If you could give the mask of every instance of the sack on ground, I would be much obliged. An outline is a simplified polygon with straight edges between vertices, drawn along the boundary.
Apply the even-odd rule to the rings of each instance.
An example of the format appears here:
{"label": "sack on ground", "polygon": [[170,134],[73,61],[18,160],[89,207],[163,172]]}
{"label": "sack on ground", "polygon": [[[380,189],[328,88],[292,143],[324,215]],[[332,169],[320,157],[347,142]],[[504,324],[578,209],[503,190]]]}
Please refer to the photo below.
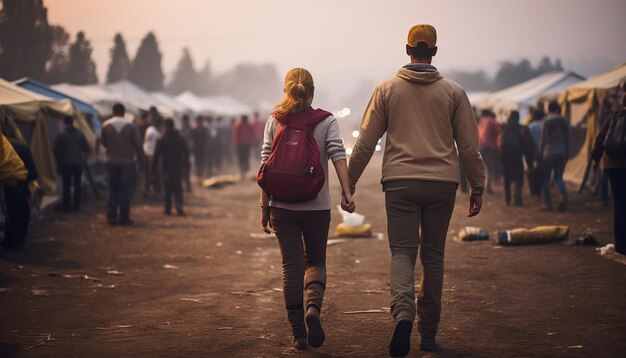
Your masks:
{"label": "sack on ground", "polygon": [[568,238],[569,234],[569,226],[540,226],[531,229],[523,228],[518,228],[510,230],[503,230],[498,232],[497,236],[498,244],[503,245],[511,245],[534,244],[563,240]]}

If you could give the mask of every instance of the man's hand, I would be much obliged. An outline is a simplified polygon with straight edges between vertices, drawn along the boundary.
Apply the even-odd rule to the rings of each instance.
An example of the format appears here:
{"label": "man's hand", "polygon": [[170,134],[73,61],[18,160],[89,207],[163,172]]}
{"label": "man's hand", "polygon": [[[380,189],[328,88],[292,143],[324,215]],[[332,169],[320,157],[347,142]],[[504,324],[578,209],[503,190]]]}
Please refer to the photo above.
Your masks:
{"label": "man's hand", "polygon": [[469,211],[468,217],[472,217],[478,215],[481,209],[482,205],[482,195],[473,194],[470,196],[470,200]]}
{"label": "man's hand", "polygon": [[269,222],[270,217],[270,213],[268,205],[264,207],[261,207],[261,226],[263,231],[268,234],[272,234],[270,220]]}
{"label": "man's hand", "polygon": [[342,193],[341,208],[345,211],[352,213],[355,211],[356,206],[352,196],[352,194],[343,192]]}

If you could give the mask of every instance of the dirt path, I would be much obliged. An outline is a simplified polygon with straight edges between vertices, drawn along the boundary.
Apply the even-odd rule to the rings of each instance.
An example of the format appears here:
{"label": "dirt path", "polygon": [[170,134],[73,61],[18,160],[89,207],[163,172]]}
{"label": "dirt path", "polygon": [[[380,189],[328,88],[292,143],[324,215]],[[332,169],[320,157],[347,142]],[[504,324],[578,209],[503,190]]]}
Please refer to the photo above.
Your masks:
{"label": "dirt path", "polygon": [[[18,252],[0,251],[0,346],[0,356],[51,357],[85,356],[136,357],[172,356],[269,357],[292,355],[304,357],[385,357],[392,323],[389,313],[344,314],[356,310],[384,310],[388,305],[388,263],[390,257],[386,239],[353,240],[328,247],[329,282],[323,315],[327,336],[326,345],[315,351],[296,353],[289,345],[289,332],[282,301],[280,255],[275,240],[249,237],[258,232],[257,185],[252,181],[216,190],[197,190],[188,199],[188,218],[163,217],[160,203],[136,200],[133,212],[135,228],[108,227],[105,222],[103,201],[90,203],[80,214],[68,216],[50,212],[32,234],[26,249]],[[611,214],[596,199],[573,194],[570,213],[540,212],[534,202],[523,208],[504,207],[500,192],[486,198],[486,206],[478,219],[466,219],[467,197],[461,194],[452,220],[447,248],[443,314],[439,339],[445,350],[427,355],[412,348],[411,356],[453,357],[564,356],[618,357],[626,351],[626,291],[625,284],[626,266],[598,257],[593,247],[572,247],[571,242],[519,247],[499,247],[490,242],[458,243],[452,239],[463,225],[480,225],[492,231],[513,227],[552,224],[570,225],[574,237],[590,226],[603,244],[611,241]],[[371,165],[357,191],[357,210],[366,215],[375,232],[386,233],[382,194],[378,183],[380,171]],[[332,228],[341,217],[334,212]]]}

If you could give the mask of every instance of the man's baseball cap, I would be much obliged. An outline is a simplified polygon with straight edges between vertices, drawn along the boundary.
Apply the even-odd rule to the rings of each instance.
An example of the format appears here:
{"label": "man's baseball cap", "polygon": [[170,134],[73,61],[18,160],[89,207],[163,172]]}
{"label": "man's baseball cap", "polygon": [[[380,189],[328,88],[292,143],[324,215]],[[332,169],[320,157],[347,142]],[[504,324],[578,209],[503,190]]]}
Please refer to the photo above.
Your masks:
{"label": "man's baseball cap", "polygon": [[411,47],[417,47],[418,43],[423,42],[427,45],[428,48],[432,48],[436,47],[437,35],[436,30],[433,26],[426,24],[417,24],[410,29],[408,35],[407,44]]}

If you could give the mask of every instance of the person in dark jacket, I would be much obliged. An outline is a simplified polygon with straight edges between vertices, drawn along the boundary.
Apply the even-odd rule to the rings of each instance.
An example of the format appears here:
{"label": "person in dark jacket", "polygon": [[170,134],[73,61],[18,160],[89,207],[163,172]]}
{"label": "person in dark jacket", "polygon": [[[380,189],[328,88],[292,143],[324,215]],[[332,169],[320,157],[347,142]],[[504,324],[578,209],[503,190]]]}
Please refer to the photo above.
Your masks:
{"label": "person in dark jacket", "polygon": [[204,126],[205,118],[202,116],[196,116],[196,124],[191,133],[191,138],[196,175],[198,178],[200,186],[206,174],[205,170],[207,166],[207,152],[209,136],[208,129]]}
{"label": "person in dark jacket", "polygon": [[[72,209],[79,212],[81,201],[81,183],[82,173],[90,148],[85,135],[74,126],[74,120],[72,116],[67,116],[63,118],[65,129],[57,135],[54,142],[54,154],[62,179],[62,208],[66,213]],[[74,191],[73,206],[72,203],[72,186]]]}
{"label": "person in dark jacket", "polygon": [[4,239],[1,245],[9,249],[16,249],[24,246],[27,234],[31,208],[30,203],[30,198],[31,194],[29,186],[31,181],[37,180],[38,175],[31,152],[28,146],[8,136],[10,144],[22,161],[28,173],[26,180],[18,182],[17,186],[4,185],[3,188],[6,204],[6,221],[4,227]]}
{"label": "person in dark jacket", "polygon": [[533,167],[533,160],[535,153],[535,146],[528,128],[519,124],[519,120],[520,116],[518,111],[512,111],[509,116],[507,123],[502,130],[499,151],[504,177],[505,205],[511,205],[511,183],[514,183],[514,189],[513,202],[515,206],[523,206],[522,190],[524,175],[524,170],[523,159],[525,158],[528,168]]}
{"label": "person in dark jacket", "polygon": [[608,173],[614,201],[614,233],[615,251],[626,256],[626,219],[626,185],[626,155],[615,153],[608,153],[604,145],[604,142],[611,127],[611,121],[616,121],[620,118],[626,117],[626,80],[621,85],[623,91],[622,104],[622,109],[611,113],[609,117],[604,123],[601,129],[595,139],[595,143],[592,152],[592,157],[594,161],[594,169],[598,168],[600,160],[602,159],[604,170]]}
{"label": "person in dark jacket", "polygon": [[160,169],[165,189],[165,206],[164,211],[166,215],[171,215],[172,203],[172,195],[174,198],[177,214],[184,217],[182,185],[183,175],[189,166],[189,152],[186,143],[174,126],[174,122],[170,117],[164,121],[165,133],[157,142],[153,158],[153,167],[155,171]]}

